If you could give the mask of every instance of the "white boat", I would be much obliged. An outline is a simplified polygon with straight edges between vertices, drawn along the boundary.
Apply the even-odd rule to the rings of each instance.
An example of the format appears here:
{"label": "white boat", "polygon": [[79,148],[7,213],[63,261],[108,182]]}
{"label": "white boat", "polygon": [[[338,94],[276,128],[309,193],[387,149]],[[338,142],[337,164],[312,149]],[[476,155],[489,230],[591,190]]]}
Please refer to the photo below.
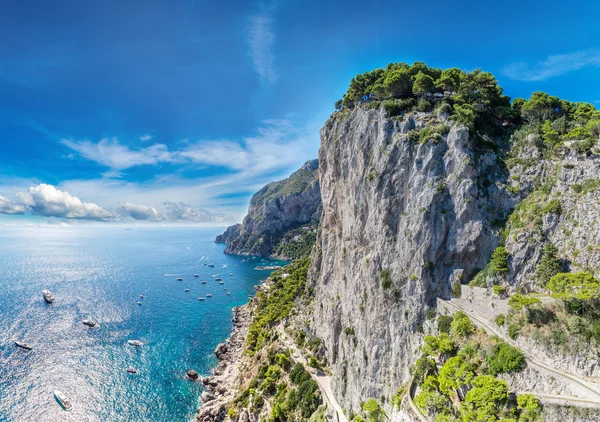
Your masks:
{"label": "white boat", "polygon": [[201,284],[206,284],[206,281],[202,281]]}
{"label": "white boat", "polygon": [[212,294],[207,294],[206,297],[208,298],[212,297]]}
{"label": "white boat", "polygon": [[227,295],[231,295],[231,293],[229,292],[227,292]]}
{"label": "white boat", "polygon": [[69,400],[67,400],[63,393],[60,391],[56,390],[55,392],[54,390],[54,397],[63,408],[64,410],[69,411],[73,408]]}
{"label": "white boat", "polygon": [[183,278],[179,277],[175,279],[177,280],[175,281],[183,281]]}
{"label": "white boat", "polygon": [[43,298],[46,303],[53,303],[54,298],[50,292],[51,291],[45,290],[43,292]]}
{"label": "white boat", "polygon": [[199,297],[199,300],[202,301],[207,300],[203,297]]}
{"label": "white boat", "polygon": [[199,277],[199,274],[194,274],[193,277]]}
{"label": "white boat", "polygon": [[219,284],[221,285],[226,284],[222,281],[220,281]]}
{"label": "white boat", "polygon": [[222,269],[223,268],[227,268],[227,265],[223,265]]}
{"label": "white boat", "polygon": [[142,304],[142,302],[137,302],[137,304],[141,306]]}
{"label": "white boat", "polygon": [[219,277],[218,277],[214,279],[217,281],[221,281],[223,279]]}
{"label": "white boat", "polygon": [[15,344],[19,347],[28,350],[32,350],[33,348],[32,346],[27,343],[15,340]]}
{"label": "white boat", "polygon": [[94,327],[98,324],[95,321],[86,319],[87,320],[83,320],[83,324],[90,327]]}
{"label": "white boat", "polygon": [[128,344],[132,346],[140,347],[144,345],[143,344],[141,341],[137,340],[128,340]]}
{"label": "white boat", "polygon": [[133,373],[133,374],[137,373],[137,370],[136,369],[132,367],[129,367],[125,370],[129,373]]}
{"label": "white boat", "polygon": [[190,292],[190,289],[188,288],[184,290],[186,291],[184,292]]}
{"label": "white boat", "polygon": [[234,276],[234,273],[231,273],[228,275],[233,276]]}

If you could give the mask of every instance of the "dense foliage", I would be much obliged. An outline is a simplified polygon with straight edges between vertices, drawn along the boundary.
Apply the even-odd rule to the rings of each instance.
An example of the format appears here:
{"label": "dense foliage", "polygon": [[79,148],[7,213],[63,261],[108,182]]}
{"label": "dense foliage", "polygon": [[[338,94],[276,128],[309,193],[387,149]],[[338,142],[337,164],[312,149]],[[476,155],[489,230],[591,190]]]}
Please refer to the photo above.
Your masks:
{"label": "dense foliage", "polygon": [[269,293],[259,292],[256,297],[257,304],[256,311],[257,313],[253,320],[248,332],[246,343],[248,351],[252,353],[259,349],[265,340],[269,338],[272,334],[271,329],[277,322],[289,315],[291,309],[297,296],[304,290],[310,259],[306,257],[292,263],[272,275],[272,279],[274,286],[270,289]]}
{"label": "dense foliage", "polygon": [[525,358],[519,350],[507,344],[497,337],[490,337],[481,331],[476,330],[469,318],[463,313],[457,312],[452,316],[451,335],[442,332],[437,336],[426,336],[422,350],[423,354],[411,369],[413,380],[421,388],[414,399],[415,404],[427,415],[440,422],[453,421],[494,421],[507,420],[526,422],[537,420],[542,412],[539,402],[531,395],[518,396],[512,403],[506,382],[495,377],[500,374],[521,371],[525,364]]}

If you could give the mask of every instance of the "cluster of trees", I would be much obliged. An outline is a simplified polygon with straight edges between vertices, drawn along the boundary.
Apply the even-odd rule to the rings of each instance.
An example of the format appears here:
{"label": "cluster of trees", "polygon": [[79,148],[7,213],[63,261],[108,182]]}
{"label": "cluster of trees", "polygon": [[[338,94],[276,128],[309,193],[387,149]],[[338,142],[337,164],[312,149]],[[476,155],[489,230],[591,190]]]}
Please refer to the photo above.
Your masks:
{"label": "cluster of trees", "polygon": [[[307,420],[318,408],[322,402],[321,395],[317,384],[302,364],[297,363],[291,368],[288,352],[274,350],[270,350],[267,357],[267,361],[259,368],[257,376],[253,379],[246,390],[236,397],[235,403],[245,408],[251,402],[255,411],[263,407],[265,395],[274,396],[276,400],[271,409],[271,422],[282,422],[290,420]],[[235,414],[235,410],[230,409],[230,414]],[[285,378],[286,373],[290,382]]]}
{"label": "cluster of trees", "polygon": [[551,150],[559,148],[567,141],[580,141],[575,147],[579,153],[587,153],[600,136],[600,112],[592,104],[583,102],[575,103],[560,99],[543,92],[534,92],[528,101],[522,98],[515,99],[512,104],[513,108],[540,136],[545,147]]}
{"label": "cluster of trees", "polygon": [[336,109],[347,108],[353,108],[362,101],[373,99],[391,99],[417,97],[421,97],[428,93],[450,91],[454,99],[460,103],[474,104],[478,103],[490,106],[501,104],[509,106],[509,98],[502,95],[502,89],[493,75],[488,72],[483,72],[479,68],[469,73],[457,68],[442,69],[429,67],[424,62],[416,62],[411,65],[402,62],[388,64],[385,69],[380,68],[358,75],[351,80],[349,88],[341,100],[336,103]]}
{"label": "cluster of trees", "polygon": [[515,402],[511,402],[507,383],[495,377],[501,373],[517,372],[523,369],[525,362],[523,354],[517,349],[496,338],[491,338],[476,330],[474,325],[464,313],[456,312],[450,322],[446,316],[438,324],[438,328],[444,330],[437,336],[426,336],[422,350],[423,354],[411,369],[414,382],[420,386],[420,391],[414,399],[416,405],[424,412],[441,422],[460,421],[493,421],[532,422],[538,420],[541,413],[539,402],[532,395],[520,395]]}
{"label": "cluster of trees", "polygon": [[[257,302],[256,313],[252,323],[249,328],[246,343],[247,351],[252,354],[260,348],[273,334],[271,328],[282,319],[288,316],[293,306],[295,300],[305,287],[310,260],[307,256],[287,266],[283,269],[272,275],[272,279],[275,284],[271,290],[267,293],[263,292],[259,292],[256,297]],[[289,275],[285,277],[281,276],[284,272]]]}
{"label": "cluster of trees", "polygon": [[553,149],[559,148],[567,141],[576,141],[575,146],[578,152],[588,152],[600,135],[600,112],[591,103],[575,103],[560,99],[543,92],[534,92],[529,99],[518,98],[513,101],[507,96],[503,95],[503,91],[493,74],[478,69],[468,72],[455,68],[444,69],[429,67],[424,62],[416,62],[411,65],[402,62],[388,64],[385,69],[381,68],[355,76],[351,81],[347,91],[340,100],[335,103],[336,110],[352,109],[363,102],[380,101],[390,117],[409,110],[429,111],[432,107],[428,93],[445,93],[441,106],[446,106],[453,119],[478,133],[496,136],[504,134],[507,128],[526,127],[527,133],[538,132],[546,148]]}

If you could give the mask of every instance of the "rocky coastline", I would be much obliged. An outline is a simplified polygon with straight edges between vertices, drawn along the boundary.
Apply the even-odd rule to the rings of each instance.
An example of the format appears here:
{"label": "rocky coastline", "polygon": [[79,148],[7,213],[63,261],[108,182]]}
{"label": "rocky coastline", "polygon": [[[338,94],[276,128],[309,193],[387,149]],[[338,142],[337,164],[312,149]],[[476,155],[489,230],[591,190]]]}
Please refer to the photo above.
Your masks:
{"label": "rocky coastline", "polygon": [[201,396],[202,405],[198,409],[195,420],[199,422],[211,422],[222,421],[227,417],[228,404],[234,399],[237,388],[239,369],[238,360],[243,350],[247,333],[252,320],[251,309],[251,302],[233,309],[233,326],[231,336],[224,342],[218,345],[214,352],[219,361],[216,367],[212,371],[212,375],[200,378],[206,389]]}

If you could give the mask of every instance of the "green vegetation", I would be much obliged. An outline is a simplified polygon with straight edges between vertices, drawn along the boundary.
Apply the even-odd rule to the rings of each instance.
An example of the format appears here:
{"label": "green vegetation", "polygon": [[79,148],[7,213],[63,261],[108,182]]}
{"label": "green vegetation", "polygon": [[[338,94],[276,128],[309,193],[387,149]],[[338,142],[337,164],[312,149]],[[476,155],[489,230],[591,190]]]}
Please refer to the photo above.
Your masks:
{"label": "green vegetation", "polygon": [[[256,376],[245,389],[234,400],[234,405],[246,408],[251,401],[253,410],[257,411],[264,406],[264,397],[274,397],[274,402],[272,406],[271,420],[281,422],[294,419],[306,421],[315,413],[321,404],[321,398],[317,383],[312,378],[302,365],[298,363],[291,369],[289,363],[289,355],[287,351],[270,350],[267,356],[266,362],[261,365]],[[282,356],[286,357],[287,364],[283,365],[278,364]],[[227,411],[230,416],[236,414],[235,408],[231,408]]]}
{"label": "green vegetation", "polygon": [[303,226],[286,232],[274,249],[273,253],[278,256],[284,257],[291,260],[298,259],[309,255],[313,245],[316,240],[316,226]]}
{"label": "green vegetation", "polygon": [[[310,262],[310,258],[303,258],[289,265],[278,271],[271,276],[274,283],[273,287],[268,293],[260,292],[256,295],[256,314],[249,328],[246,343],[247,350],[251,354],[258,350],[261,346],[272,334],[271,328],[284,317],[288,316],[296,298],[305,288],[307,273]],[[286,277],[281,276],[285,273],[289,275]]]}
{"label": "green vegetation", "polygon": [[387,289],[391,287],[392,285],[391,277],[389,271],[390,270],[385,269],[381,271],[380,275],[380,279],[382,288]]}
{"label": "green vegetation", "polygon": [[494,287],[493,285],[493,293],[499,296],[504,296],[502,295],[506,294],[506,287],[497,285],[495,285]]}
{"label": "green vegetation", "polygon": [[462,293],[462,285],[459,281],[455,281],[452,286],[452,292],[454,297],[456,298],[460,298]]}
{"label": "green vegetation", "polygon": [[518,311],[522,309],[528,309],[532,306],[536,304],[540,303],[540,299],[532,296],[527,295],[515,294],[509,298],[508,303],[510,307]]}
{"label": "green vegetation", "polygon": [[491,261],[490,260],[491,265],[492,275],[504,275],[509,272],[508,263],[508,259],[509,255],[505,247],[499,245],[492,254]]}
{"label": "green vegetation", "polygon": [[494,421],[533,422],[541,413],[541,408],[538,401],[531,395],[518,396],[515,402],[511,402],[507,383],[495,377],[503,373],[518,372],[523,369],[525,362],[523,355],[519,350],[507,344],[497,337],[491,337],[476,329],[464,313],[456,312],[452,318],[452,327],[468,326],[468,330],[453,330],[451,335],[443,333],[436,337],[427,335],[422,349],[423,354],[411,369],[414,382],[421,388],[413,400],[419,409],[434,420],[442,422],[457,421]]}
{"label": "green vegetation", "polygon": [[552,243],[548,242],[544,247],[541,259],[536,269],[536,275],[541,286],[546,286],[550,279],[561,271],[562,267],[561,263],[557,256],[558,250]]}
{"label": "green vegetation", "polygon": [[369,422],[380,422],[384,421],[387,417],[385,412],[377,400],[373,398],[369,398],[362,406],[362,410],[367,414]]}
{"label": "green vegetation", "polygon": [[442,333],[446,333],[446,334],[450,333],[451,325],[453,318],[449,316],[440,315],[439,317],[438,315],[437,327],[439,332]]}
{"label": "green vegetation", "polygon": [[475,326],[467,315],[460,311],[459,311],[454,314],[452,323],[451,324],[451,331],[454,336],[458,338],[462,338],[466,337],[475,332]]}
{"label": "green vegetation", "polygon": [[574,301],[582,303],[587,302],[596,302],[600,296],[600,281],[591,274],[587,273],[558,273],[551,278],[547,286],[551,291],[553,297],[561,299],[566,302],[572,302]]}

